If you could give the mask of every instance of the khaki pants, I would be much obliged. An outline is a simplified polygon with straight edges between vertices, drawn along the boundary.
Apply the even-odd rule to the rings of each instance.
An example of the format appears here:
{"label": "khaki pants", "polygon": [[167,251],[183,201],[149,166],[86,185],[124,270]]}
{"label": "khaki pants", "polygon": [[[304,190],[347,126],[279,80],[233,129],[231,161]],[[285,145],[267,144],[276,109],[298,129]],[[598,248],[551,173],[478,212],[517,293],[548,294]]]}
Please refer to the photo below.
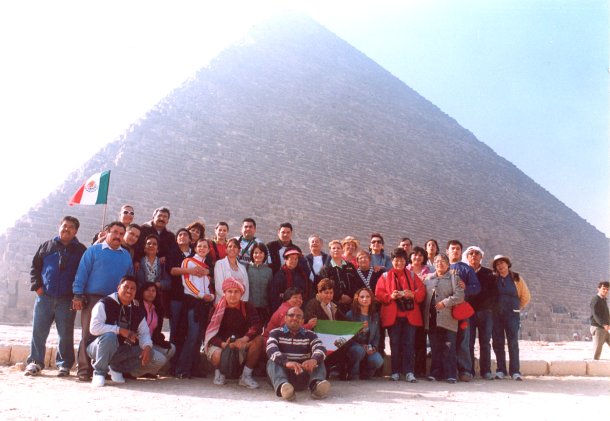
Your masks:
{"label": "khaki pants", "polygon": [[608,344],[610,347],[610,332],[604,329],[595,326],[591,326],[590,329],[592,336],[594,351],[594,359],[599,360],[602,350],[604,344]]}

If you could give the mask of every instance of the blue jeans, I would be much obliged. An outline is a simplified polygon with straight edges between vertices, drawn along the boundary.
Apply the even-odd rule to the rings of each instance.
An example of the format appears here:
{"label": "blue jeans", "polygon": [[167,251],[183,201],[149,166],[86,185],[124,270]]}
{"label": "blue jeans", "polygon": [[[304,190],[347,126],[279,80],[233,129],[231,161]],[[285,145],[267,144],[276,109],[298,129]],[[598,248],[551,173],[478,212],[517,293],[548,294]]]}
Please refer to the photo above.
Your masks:
{"label": "blue jeans", "polygon": [[429,332],[429,336],[431,347],[432,358],[430,375],[438,379],[444,379],[451,378],[456,379],[457,370],[456,347],[456,332],[450,331],[446,329],[438,327],[433,327]]}
{"label": "blue jeans", "polygon": [[[470,345],[471,361],[474,362],[474,346],[476,337],[478,331],[478,340],[480,353],[479,360],[479,371],[481,376],[487,373],[491,373],[491,343],[493,319],[492,310],[482,310],[475,313],[471,320]],[[472,366],[473,369],[471,373],[474,377],[474,363]]]}
{"label": "blue jeans", "polygon": [[177,360],[176,369],[176,374],[190,375],[193,364],[194,358],[199,356],[199,352],[202,338],[202,326],[205,324],[195,318],[195,308],[190,308],[187,313],[188,326],[187,329],[187,336]]}
{"label": "blue jeans", "polygon": [[497,366],[496,371],[507,375],[506,367],[505,338],[508,344],[509,360],[509,373],[511,376],[516,373],[520,374],[519,357],[518,335],[520,324],[520,313],[510,310],[504,310],[494,313],[492,334],[493,342],[493,349],[496,356]]}
{"label": "blue jeans", "polygon": [[178,329],[178,325],[181,318],[181,314],[183,306],[183,301],[177,300],[171,300],[170,303],[169,321],[170,323],[170,337],[169,341],[174,344],[176,344],[176,337]]}
{"label": "blue jeans", "polygon": [[415,345],[414,342],[416,327],[409,324],[407,318],[397,318],[394,324],[388,328],[388,335],[390,339],[391,361],[391,370],[393,374],[396,373],[400,374],[413,373],[414,367],[414,349]]}
{"label": "blue jeans", "polygon": [[33,327],[30,356],[27,361],[29,363],[34,362],[43,367],[45,358],[46,348],[46,341],[48,337],[52,323],[55,322],[59,338],[58,351],[56,355],[56,363],[57,367],[64,367],[69,369],[73,366],[75,361],[74,344],[74,324],[76,312],[71,310],[72,297],[52,297],[44,294],[36,297],[33,313]]}
{"label": "blue jeans", "polygon": [[[473,370],[473,363],[471,358],[470,343],[471,321],[472,317],[466,320],[468,325],[465,330],[458,326],[456,341],[457,351],[457,367],[459,374],[472,374]],[[464,321],[459,321],[458,324],[464,323]]]}
{"label": "blue jeans", "polygon": [[296,390],[304,390],[310,387],[312,382],[316,381],[321,381],[326,379],[326,371],[325,364],[320,364],[310,373],[304,370],[300,375],[296,375],[293,370],[287,369],[268,359],[266,367],[267,374],[272,384],[277,396],[281,396],[280,391],[281,385],[285,383],[291,383]]}
{"label": "blue jeans", "polygon": [[379,352],[375,352],[369,355],[363,345],[358,343],[354,343],[347,349],[347,365],[349,374],[353,377],[358,377],[360,373],[360,368],[363,364],[366,371],[364,374],[368,377],[372,377],[376,370],[382,366],[384,362],[382,357]]}

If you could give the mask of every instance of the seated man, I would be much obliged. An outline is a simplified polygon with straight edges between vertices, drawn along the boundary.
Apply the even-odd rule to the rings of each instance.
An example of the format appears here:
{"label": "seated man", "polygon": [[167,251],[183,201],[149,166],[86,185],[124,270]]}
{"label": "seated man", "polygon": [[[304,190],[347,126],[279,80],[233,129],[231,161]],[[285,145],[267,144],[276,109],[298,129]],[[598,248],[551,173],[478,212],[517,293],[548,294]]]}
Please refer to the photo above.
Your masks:
{"label": "seated man", "polygon": [[222,290],[224,294],[214,309],[205,333],[204,346],[205,354],[215,369],[214,384],[219,385],[225,384],[225,376],[220,370],[222,350],[228,347],[239,350],[239,358],[240,364],[246,363],[239,381],[239,385],[252,389],[258,388],[259,384],[252,378],[252,372],[260,358],[264,347],[264,341],[261,335],[262,331],[262,325],[255,307],[251,304],[241,300],[246,289],[239,279],[230,277],[224,280],[222,284]]}
{"label": "seated man", "polygon": [[267,367],[267,372],[277,396],[280,396],[286,400],[292,400],[295,396],[295,389],[302,390],[309,386],[312,398],[319,399],[326,397],[330,389],[330,384],[326,379],[326,371],[324,362],[326,351],[322,343],[314,332],[303,328],[304,320],[304,312],[297,306],[290,308],[286,314],[284,327],[274,329],[270,332],[266,350],[268,358]]}
{"label": "seated man", "polygon": [[120,280],[118,291],[99,300],[93,308],[90,326],[91,339],[86,349],[91,360],[94,371],[92,386],[100,387],[105,385],[105,376],[109,371],[113,382],[118,383],[125,383],[123,373],[129,373],[135,377],[145,373],[156,374],[166,362],[167,358],[159,352],[153,351],[149,328],[146,321],[144,311],[133,301],[136,294],[137,284],[135,278],[131,276],[125,276]]}

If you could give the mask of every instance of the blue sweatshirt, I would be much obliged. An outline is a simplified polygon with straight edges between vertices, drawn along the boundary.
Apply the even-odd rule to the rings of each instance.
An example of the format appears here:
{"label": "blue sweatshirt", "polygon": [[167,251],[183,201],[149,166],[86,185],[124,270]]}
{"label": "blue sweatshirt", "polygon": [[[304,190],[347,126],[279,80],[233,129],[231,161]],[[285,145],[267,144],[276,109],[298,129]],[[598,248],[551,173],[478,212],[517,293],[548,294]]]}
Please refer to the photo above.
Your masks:
{"label": "blue sweatshirt", "polygon": [[126,275],[133,275],[133,266],[131,257],[128,251],[121,247],[116,250],[111,249],[106,242],[100,244],[96,244],[88,248],[83,255],[77,270],[75,280],[73,284],[73,293],[79,295],[85,294],[102,295],[104,296],[109,295],[116,291],[121,278]]}

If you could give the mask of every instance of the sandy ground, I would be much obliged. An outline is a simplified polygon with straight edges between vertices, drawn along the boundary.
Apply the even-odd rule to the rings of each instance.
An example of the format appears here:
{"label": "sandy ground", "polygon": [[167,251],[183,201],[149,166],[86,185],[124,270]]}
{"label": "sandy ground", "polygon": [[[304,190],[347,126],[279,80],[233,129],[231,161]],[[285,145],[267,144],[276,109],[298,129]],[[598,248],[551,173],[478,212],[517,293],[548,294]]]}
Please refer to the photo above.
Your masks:
{"label": "sandy ground", "polygon": [[90,419],[189,419],[202,418],[214,420],[224,416],[231,420],[246,417],[250,420],[321,418],[328,419],[344,416],[353,419],[370,419],[447,420],[513,420],[518,419],[557,420],[593,419],[599,417],[601,407],[607,407],[610,402],[610,381],[606,378],[562,377],[527,377],[523,382],[478,380],[474,382],[449,385],[443,382],[410,384],[382,379],[363,382],[334,382],[330,396],[324,401],[314,401],[304,392],[299,393],[295,402],[285,402],[275,397],[270,386],[261,379],[262,388],[250,391],[233,383],[215,387],[209,379],[178,380],[171,378],[130,381],[123,385],[113,385],[110,381],[105,388],[93,388],[88,384],[79,382],[73,377],[60,379],[55,377],[56,371],[47,369],[40,377],[32,378],[23,376],[22,372],[6,366],[0,368],[0,420],[53,419],[72,420],[86,416]]}
{"label": "sandy ground", "polygon": [[[31,378],[12,367],[0,366],[0,420],[56,419],[69,420],[92,416],[96,419],[122,419],[137,420],[217,418],[260,420],[281,419],[303,419],[347,417],[351,419],[368,419],[449,420],[512,420],[516,419],[559,420],[597,419],[600,413],[606,413],[610,399],[610,379],[601,377],[526,377],[524,382],[477,380],[473,382],[450,385],[445,382],[408,384],[403,381],[396,383],[384,379],[350,382],[332,381],[333,388],[329,397],[322,401],[313,401],[306,392],[298,392],[296,402],[285,402],[275,396],[269,384],[262,378],[257,378],[262,388],[250,391],[233,382],[221,387],[213,385],[211,379],[178,380],[168,377],[157,380],[129,380],[123,386],[108,382],[106,387],[94,389],[87,383],[78,382],[74,376],[67,378],[56,378],[56,370],[46,369],[40,377]],[[570,342],[554,343],[521,341],[521,360],[565,360],[580,361],[591,358],[591,342]],[[31,327],[4,326],[0,326],[0,345],[23,345],[29,343]],[[601,358],[610,359],[607,348]],[[53,328],[49,344],[55,343]]]}

